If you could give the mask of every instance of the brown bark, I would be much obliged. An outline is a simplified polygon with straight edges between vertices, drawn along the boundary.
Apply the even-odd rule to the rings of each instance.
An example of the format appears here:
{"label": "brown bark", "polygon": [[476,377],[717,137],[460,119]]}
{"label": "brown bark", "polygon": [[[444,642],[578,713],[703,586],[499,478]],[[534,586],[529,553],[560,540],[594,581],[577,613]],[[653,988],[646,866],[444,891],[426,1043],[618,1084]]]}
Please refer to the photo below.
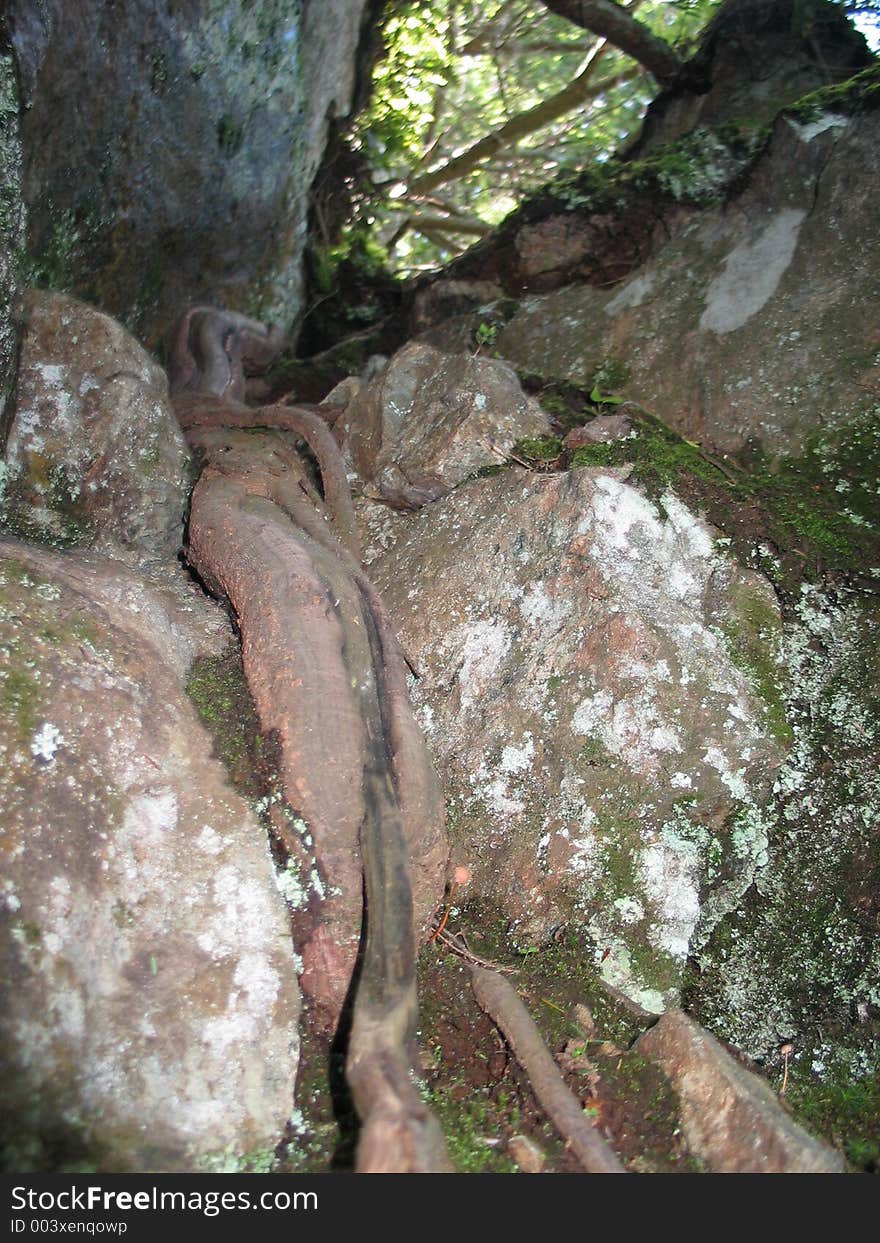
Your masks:
{"label": "brown bark", "polygon": [[407,697],[404,659],[380,599],[358,564],[347,527],[343,545],[332,522],[351,513],[336,493],[327,507],[317,496],[291,445],[224,429],[272,425],[307,436],[325,476],[332,470],[348,494],[339,452],[325,424],[311,412],[279,406],[253,410],[207,399],[181,401],[180,419],[209,460],[193,493],[188,557],[209,587],[232,603],[241,631],[245,670],[263,731],[277,738],[287,813],[305,823],[308,834],[297,834],[281,816],[275,827],[305,878],[316,875],[325,895],[294,921],[304,968],[301,983],[327,1027],[336,1024],[351,982],[358,951],[365,887],[367,936],[349,1044],[349,1077],[363,1129],[358,1151],[358,1170],[422,1171],[448,1169],[441,1132],[413,1086],[416,1005],[414,947],[427,928],[441,895],[446,863],[442,799]]}
{"label": "brown bark", "polygon": [[[219,393],[185,393],[174,402],[179,422],[207,458],[191,504],[188,557],[210,589],[230,600],[241,630],[244,668],[263,731],[277,739],[287,818],[277,810],[272,824],[310,892],[309,907],[294,920],[297,945],[305,967],[300,981],[327,1027],[336,1026],[355,970],[366,897],[366,939],[349,1044],[348,1074],[362,1126],[357,1169],[420,1172],[448,1169],[441,1132],[413,1086],[416,1010],[415,949],[441,897],[446,864],[443,801],[407,696],[404,657],[378,594],[360,567],[358,538],[346,471],[324,410],[278,404],[252,409],[227,398],[242,387],[242,345],[221,311],[209,315],[206,326],[221,333],[219,365],[205,370],[186,350],[203,344],[186,333],[187,348],[175,355],[172,382],[192,384],[203,373]],[[324,496],[320,499],[292,445],[236,430],[270,428],[304,438],[319,463]]]}
{"label": "brown bark", "polygon": [[182,429],[213,427],[247,428],[266,427],[292,432],[304,439],[317,459],[321,473],[325,499],[343,543],[357,559],[361,554],[353,507],[344,464],[339,449],[324,420],[313,409],[300,406],[273,405],[256,409],[234,403],[201,396],[179,398],[175,402],[175,410]]}

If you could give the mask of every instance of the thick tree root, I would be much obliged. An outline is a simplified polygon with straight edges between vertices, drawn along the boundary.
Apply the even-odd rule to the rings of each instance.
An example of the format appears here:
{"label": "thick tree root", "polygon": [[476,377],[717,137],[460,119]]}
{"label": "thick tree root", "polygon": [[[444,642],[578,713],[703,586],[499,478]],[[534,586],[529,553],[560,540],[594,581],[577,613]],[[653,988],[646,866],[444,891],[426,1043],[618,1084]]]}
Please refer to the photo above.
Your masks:
{"label": "thick tree root", "polygon": [[582,1108],[565,1083],[534,1022],[511,984],[501,974],[476,966],[471,966],[472,984],[479,1005],[501,1030],[527,1074],[536,1097],[587,1172],[604,1173],[626,1173],[625,1169],[612,1151],[585,1117]]}
{"label": "thick tree root", "polygon": [[[328,1024],[337,1021],[355,964],[361,923],[362,879],[366,897],[366,938],[349,1042],[347,1073],[362,1126],[356,1161],[358,1171],[426,1172],[449,1169],[441,1132],[413,1084],[416,1012],[415,939],[425,931],[442,892],[446,860],[442,800],[407,695],[405,661],[381,602],[357,561],[353,512],[341,457],[326,425],[311,412],[277,405],[256,410],[205,397],[180,399],[180,421],[209,459],[192,497],[189,558],[208,586],[231,601],[241,629],[245,669],[263,729],[278,738],[285,797],[294,822],[308,827],[305,836],[281,824],[277,827],[302,874],[316,875],[323,899],[313,898],[296,931],[304,966],[302,986],[322,1008]],[[290,446],[222,429],[230,424],[235,428],[276,427],[305,438],[318,459],[333,525]]]}

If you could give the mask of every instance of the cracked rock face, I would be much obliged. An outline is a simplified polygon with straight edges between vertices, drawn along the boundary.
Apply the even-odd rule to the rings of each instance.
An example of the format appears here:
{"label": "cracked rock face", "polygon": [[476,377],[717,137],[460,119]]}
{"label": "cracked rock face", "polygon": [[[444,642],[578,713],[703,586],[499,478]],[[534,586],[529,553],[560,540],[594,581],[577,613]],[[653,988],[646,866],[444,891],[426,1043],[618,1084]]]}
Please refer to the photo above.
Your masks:
{"label": "cracked rock face", "polygon": [[285,907],[276,885],[264,833],[245,803],[230,788],[181,684],[194,636],[193,620],[176,614],[163,595],[131,571],[90,554],[45,552],[4,540],[0,545],[0,733],[3,879],[0,883],[0,973],[6,985],[0,1016],[0,1087],[7,1159],[14,1170],[80,1166],[112,1171],[237,1169],[278,1143],[291,1112],[298,1051],[299,996]]}
{"label": "cracked rock face", "polygon": [[169,404],[166,374],[119,323],[68,295],[32,290],[25,297],[25,330],[14,400],[14,417],[6,446],[4,524],[17,534],[60,545],[84,545],[111,552],[123,547],[172,556],[180,545],[189,487],[188,473],[189,453]]}
{"label": "cracked rock face", "polygon": [[788,740],[778,735],[771,695],[779,622],[773,591],[761,576],[738,567],[715,548],[712,532],[669,492],[657,506],[626,482],[626,471],[587,469],[548,476],[512,471],[464,485],[447,498],[406,519],[372,507],[367,513],[370,571],[422,676],[411,685],[421,722],[447,790],[453,861],[472,868],[476,892],[500,908],[526,945],[569,921],[582,928],[603,976],[647,1009],[658,1011],[674,1001],[687,954],[747,888],[766,861],[765,801]]}

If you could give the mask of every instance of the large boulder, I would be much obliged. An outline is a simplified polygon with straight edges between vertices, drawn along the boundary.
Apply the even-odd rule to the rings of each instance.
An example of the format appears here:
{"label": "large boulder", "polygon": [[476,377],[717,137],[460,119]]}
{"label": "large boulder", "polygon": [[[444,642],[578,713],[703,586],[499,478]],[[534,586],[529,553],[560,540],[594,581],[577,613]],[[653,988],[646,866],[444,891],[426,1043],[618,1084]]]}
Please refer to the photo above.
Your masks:
{"label": "large boulder", "polygon": [[766,863],[767,825],[764,814],[772,772],[784,757],[789,739],[775,684],[779,615],[773,591],[763,577],[739,567],[715,546],[713,532],[670,492],[657,505],[627,482],[627,469],[538,474],[513,470],[472,482],[411,517],[367,508],[369,568],[420,676],[411,687],[434,758],[445,781],[454,859],[472,869],[475,892],[501,910],[523,944],[539,943],[568,921],[586,931],[585,947],[606,980],[647,1009],[659,1011],[675,999],[688,952],[737,901]]}
{"label": "large boulder", "polygon": [[72,291],[116,316],[152,346],[185,302],[207,298],[289,324],[299,308],[309,188],[323,153],[328,124],[351,109],[364,0],[308,0],[304,7],[281,0],[170,5],[161,0],[78,0],[10,0],[1,19],[20,81],[25,199],[30,209],[29,245],[33,278]]}
{"label": "large boulder", "polygon": [[222,614],[190,584],[155,588],[139,574],[92,554],[50,552],[3,540],[0,544],[0,729],[3,877],[0,887],[0,972],[4,981],[0,1036],[4,1163],[15,1172],[86,1167],[107,1171],[242,1168],[269,1160],[291,1113],[298,1053],[296,960],[264,833],[247,806],[231,789],[181,685],[194,650],[223,635]]}
{"label": "large boulder", "polygon": [[174,554],[180,546],[189,487],[189,454],[168,399],[168,383],[165,373],[118,322],[67,295],[31,290],[25,297],[25,331],[14,398],[12,423],[6,445],[1,521],[14,532],[56,544],[79,544],[107,550],[129,547],[156,555]]}
{"label": "large boulder", "polygon": [[497,339],[496,348],[519,369],[592,387],[597,374],[616,373],[616,392],[638,402],[686,436],[731,453],[756,440],[772,455],[797,453],[806,437],[866,408],[872,401],[872,377],[876,372],[878,298],[876,272],[880,262],[873,163],[880,127],[880,112],[849,115],[829,104],[812,116],[781,116],[763,153],[734,203],[713,207],[655,240],[648,258],[611,288],[579,283],[525,299]]}

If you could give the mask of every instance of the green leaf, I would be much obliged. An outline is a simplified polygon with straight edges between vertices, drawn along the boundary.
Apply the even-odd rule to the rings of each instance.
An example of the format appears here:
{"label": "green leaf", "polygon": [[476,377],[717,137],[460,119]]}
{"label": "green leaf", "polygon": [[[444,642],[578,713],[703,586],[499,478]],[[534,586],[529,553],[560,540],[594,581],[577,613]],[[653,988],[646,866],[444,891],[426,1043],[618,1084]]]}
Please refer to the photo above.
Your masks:
{"label": "green leaf", "polygon": [[624,397],[609,395],[604,395],[600,392],[599,385],[595,384],[590,394],[590,400],[595,404],[619,404],[625,401]]}

